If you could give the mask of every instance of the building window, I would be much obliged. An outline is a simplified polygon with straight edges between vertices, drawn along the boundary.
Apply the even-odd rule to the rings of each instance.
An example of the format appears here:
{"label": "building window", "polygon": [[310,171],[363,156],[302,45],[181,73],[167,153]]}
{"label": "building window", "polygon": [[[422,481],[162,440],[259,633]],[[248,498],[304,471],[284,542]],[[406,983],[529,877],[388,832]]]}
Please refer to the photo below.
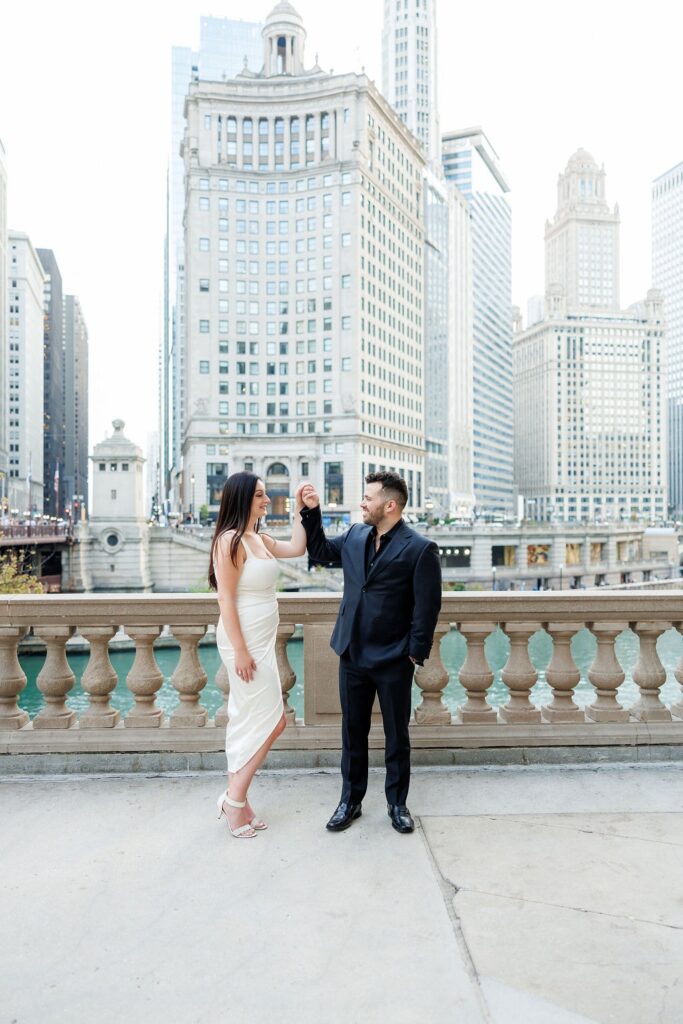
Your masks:
{"label": "building window", "polygon": [[326,462],[324,465],[324,485],[325,503],[330,504],[342,505],[344,500],[343,481],[343,463],[339,462]]}
{"label": "building window", "polygon": [[210,371],[210,364],[209,360],[200,360],[199,365],[199,370],[200,374],[208,374]]}

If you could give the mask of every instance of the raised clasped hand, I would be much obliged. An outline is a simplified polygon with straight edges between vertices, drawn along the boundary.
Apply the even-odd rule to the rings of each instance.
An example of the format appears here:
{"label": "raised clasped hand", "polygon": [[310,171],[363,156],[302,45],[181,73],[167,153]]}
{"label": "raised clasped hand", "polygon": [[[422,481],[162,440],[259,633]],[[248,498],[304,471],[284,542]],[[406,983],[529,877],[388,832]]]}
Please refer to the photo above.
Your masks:
{"label": "raised clasped hand", "polygon": [[[320,504],[319,496],[315,488],[311,483],[301,485],[300,489],[301,495],[301,501],[306,507],[312,509],[316,507]],[[297,490],[297,495],[300,493]]]}

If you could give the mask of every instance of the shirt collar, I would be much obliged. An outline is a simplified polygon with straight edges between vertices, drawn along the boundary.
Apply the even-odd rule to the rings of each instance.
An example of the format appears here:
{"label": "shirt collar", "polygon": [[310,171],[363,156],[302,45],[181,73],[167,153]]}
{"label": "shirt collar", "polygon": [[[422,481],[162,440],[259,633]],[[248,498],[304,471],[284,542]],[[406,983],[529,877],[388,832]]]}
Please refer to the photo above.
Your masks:
{"label": "shirt collar", "polygon": [[[401,518],[392,528],[380,537],[380,544],[386,543],[397,533],[405,521]],[[377,536],[376,525],[371,528],[371,535],[375,540]]]}

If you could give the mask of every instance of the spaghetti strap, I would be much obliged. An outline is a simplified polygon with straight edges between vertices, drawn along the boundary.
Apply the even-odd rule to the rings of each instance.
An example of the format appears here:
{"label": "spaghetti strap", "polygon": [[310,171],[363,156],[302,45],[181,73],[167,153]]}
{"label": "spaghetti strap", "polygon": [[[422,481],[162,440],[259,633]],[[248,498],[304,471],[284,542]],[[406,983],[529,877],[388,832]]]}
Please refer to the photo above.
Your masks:
{"label": "spaghetti strap", "polygon": [[243,537],[240,538],[240,539],[246,551],[246,555],[247,559],[249,557],[251,553],[247,544]]}

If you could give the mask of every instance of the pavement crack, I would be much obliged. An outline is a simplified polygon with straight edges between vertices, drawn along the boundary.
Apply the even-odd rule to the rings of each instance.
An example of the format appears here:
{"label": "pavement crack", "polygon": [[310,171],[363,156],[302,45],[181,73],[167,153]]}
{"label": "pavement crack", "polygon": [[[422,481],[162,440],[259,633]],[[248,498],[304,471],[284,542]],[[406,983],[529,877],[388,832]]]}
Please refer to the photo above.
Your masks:
{"label": "pavement crack", "polygon": [[483,992],[478,972],[455,906],[455,898],[461,889],[444,876],[439,867],[430,845],[428,837],[424,828],[420,827],[419,832],[436,881],[443,898],[446,911],[450,920],[456,943],[466,971],[471,980],[481,1011],[483,1024],[494,1024],[494,1020]]}
{"label": "pavement crack", "polygon": [[675,931],[683,931],[683,926],[655,920],[641,918],[626,914],[617,914],[584,907],[578,907],[546,900],[535,899],[524,896],[518,896],[476,888],[461,887],[457,888],[448,880],[444,880],[448,887],[459,893],[466,893],[541,906],[580,913],[605,917],[610,919],[664,928]]}
{"label": "pavement crack", "polygon": [[[506,822],[513,821],[520,824],[536,828],[573,832],[581,834],[598,836],[609,839],[622,839],[637,842],[671,846],[677,848],[681,848],[683,843],[671,840],[645,836],[639,836],[618,832],[611,832],[598,829],[571,825],[553,822],[537,822],[521,816],[507,815],[503,817]],[[502,820],[498,818],[494,820]]]}

